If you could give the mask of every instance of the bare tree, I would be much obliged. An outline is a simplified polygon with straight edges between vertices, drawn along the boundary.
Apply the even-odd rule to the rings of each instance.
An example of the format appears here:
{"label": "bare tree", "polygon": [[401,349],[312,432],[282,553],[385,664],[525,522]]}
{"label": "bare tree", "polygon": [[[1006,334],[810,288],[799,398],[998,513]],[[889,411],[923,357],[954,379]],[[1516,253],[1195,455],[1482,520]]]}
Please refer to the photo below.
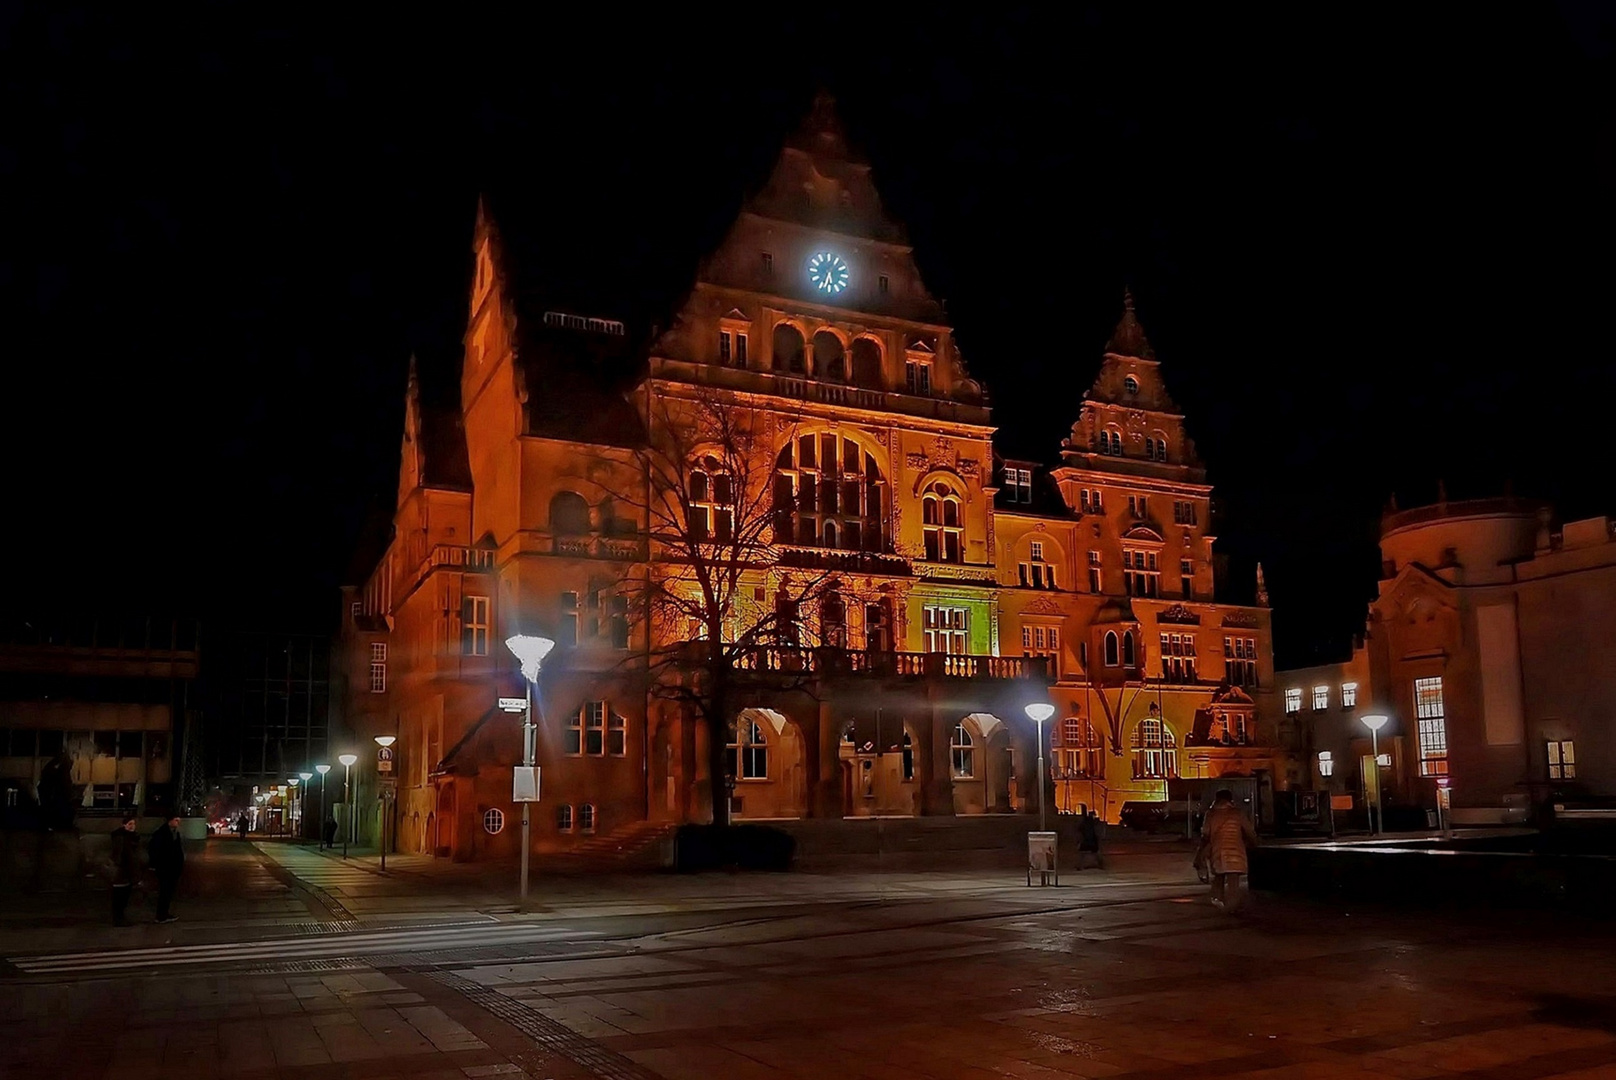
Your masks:
{"label": "bare tree", "polygon": [[816,662],[807,646],[847,644],[833,617],[822,622],[820,607],[847,604],[836,573],[819,567],[781,567],[776,526],[787,541],[790,513],[774,483],[775,443],[789,438],[789,428],[777,432],[779,411],[756,408],[701,388],[646,385],[641,391],[646,440],[632,454],[642,488],[637,497],[619,496],[636,505],[644,531],[648,559],[621,587],[649,636],[649,684],[651,696],[676,704],[706,731],[713,823],[728,825],[729,730],[747,696],[749,679],[764,678],[772,690],[808,689]]}

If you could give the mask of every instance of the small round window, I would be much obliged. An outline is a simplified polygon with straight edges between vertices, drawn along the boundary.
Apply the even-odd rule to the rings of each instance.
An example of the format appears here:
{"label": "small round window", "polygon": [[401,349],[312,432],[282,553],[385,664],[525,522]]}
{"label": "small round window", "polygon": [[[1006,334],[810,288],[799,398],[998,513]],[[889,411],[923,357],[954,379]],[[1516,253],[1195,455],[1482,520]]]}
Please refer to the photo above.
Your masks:
{"label": "small round window", "polygon": [[485,812],[483,823],[486,831],[490,834],[497,834],[501,832],[505,823],[505,816],[499,808],[490,808]]}
{"label": "small round window", "polygon": [[1125,376],[1124,386],[1127,393],[1131,395],[1137,395],[1140,387],[1137,378],[1132,375]]}

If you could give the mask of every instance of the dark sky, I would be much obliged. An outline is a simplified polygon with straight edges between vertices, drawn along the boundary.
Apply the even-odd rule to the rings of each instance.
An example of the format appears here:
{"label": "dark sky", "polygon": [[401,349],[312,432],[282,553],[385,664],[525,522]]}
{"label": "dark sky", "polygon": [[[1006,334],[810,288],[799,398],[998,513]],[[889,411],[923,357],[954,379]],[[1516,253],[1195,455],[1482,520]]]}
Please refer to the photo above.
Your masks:
{"label": "dark sky", "polygon": [[922,270],[951,313],[973,372],[989,386],[1007,448],[1052,459],[1092,376],[1127,282],[1223,501],[1220,543],[1243,580],[1262,559],[1274,600],[1282,663],[1342,648],[1374,587],[1377,516],[1393,491],[1404,504],[1502,490],[1556,499],[1570,517],[1616,511],[1610,462],[1616,30],[1595,5],[1524,5],[1508,12],[1356,5],[1248,15],[1210,4],[1191,15],[1078,5],[1056,18],[992,4],[971,18],[876,18],[815,4],[747,18],[507,22],[489,13],[412,23],[317,18],[276,23],[289,9],[228,5],[155,22],[149,10],[77,15],[66,5],[2,11],[8,121],[0,140],[6,240],[0,249],[7,369],[0,424],[7,467],[3,553],[18,580],[4,605],[182,605],[215,617],[324,625],[367,503],[393,494],[407,355],[452,364],[463,313],[474,198],[492,160],[520,163],[559,214],[599,214],[601,242],[654,235],[697,259],[765,171],[818,84],[832,89],[893,213],[908,224]]}

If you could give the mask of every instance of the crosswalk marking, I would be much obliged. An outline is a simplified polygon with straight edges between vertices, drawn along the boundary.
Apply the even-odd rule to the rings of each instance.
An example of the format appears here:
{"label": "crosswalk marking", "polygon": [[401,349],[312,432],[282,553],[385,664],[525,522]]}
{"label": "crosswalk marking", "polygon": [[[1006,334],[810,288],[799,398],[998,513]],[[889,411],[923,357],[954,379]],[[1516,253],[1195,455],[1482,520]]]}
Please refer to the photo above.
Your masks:
{"label": "crosswalk marking", "polygon": [[602,934],[519,924],[499,924],[475,926],[351,933],[254,941],[8,957],[9,964],[27,974],[77,973],[216,963],[255,963],[370,954],[511,945],[599,938]]}

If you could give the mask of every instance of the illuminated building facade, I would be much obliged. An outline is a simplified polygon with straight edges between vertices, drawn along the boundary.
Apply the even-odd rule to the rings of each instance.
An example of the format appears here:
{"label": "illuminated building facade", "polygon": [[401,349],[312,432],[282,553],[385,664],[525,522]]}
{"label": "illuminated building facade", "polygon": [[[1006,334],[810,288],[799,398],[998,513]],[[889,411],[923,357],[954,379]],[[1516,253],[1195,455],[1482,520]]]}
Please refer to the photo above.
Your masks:
{"label": "illuminated building facade", "polygon": [[1367,794],[1371,740],[1360,716],[1379,713],[1390,718],[1379,734],[1381,784],[1390,826],[1397,806],[1415,811],[1411,825],[1424,826],[1424,812],[1436,807],[1438,782],[1447,782],[1459,819],[1479,822],[1521,818],[1529,805],[1553,793],[1616,794],[1616,673],[1605,659],[1616,634],[1616,534],[1608,517],[1566,522],[1556,530],[1550,506],[1509,497],[1451,502],[1387,513],[1382,522],[1379,595],[1369,606],[1365,632],[1347,662],[1278,673],[1284,708],[1306,733],[1315,777],[1320,751],[1331,754],[1334,776],[1322,785],[1352,796],[1360,813]]}
{"label": "illuminated building facade", "polygon": [[[475,265],[458,394],[435,399],[412,366],[394,538],[366,583],[348,591],[335,668],[356,742],[382,732],[399,735],[398,847],[468,859],[512,852],[511,765],[521,758],[517,719],[496,709],[496,698],[523,690],[502,640],[520,630],[558,640],[543,683],[539,760],[544,781],[535,846],[565,848],[593,833],[627,837],[706,816],[716,778],[738,819],[1036,812],[1036,736],[1023,706],[1054,700],[1051,806],[1092,806],[1113,819],[1127,799],[1163,799],[1170,777],[1275,771],[1267,607],[1215,603],[1207,481],[1129,301],[1054,469],[996,458],[988,404],[898,225],[884,213],[867,165],[850,150],[824,98],[724,238],[668,309],[678,313],[660,329],[646,329],[605,299],[582,297],[525,201],[484,197],[474,240]],[[649,689],[651,657],[702,632],[636,617],[632,583],[660,570],[646,519],[646,468],[635,447],[695,412],[745,407],[768,452],[769,564],[747,569],[737,608],[790,613],[792,629],[750,656],[724,755],[726,776],[710,776],[706,726]],[[694,470],[681,494],[684,517],[718,533],[740,528],[731,478]],[[826,580],[808,610],[797,611],[791,590]]]}

